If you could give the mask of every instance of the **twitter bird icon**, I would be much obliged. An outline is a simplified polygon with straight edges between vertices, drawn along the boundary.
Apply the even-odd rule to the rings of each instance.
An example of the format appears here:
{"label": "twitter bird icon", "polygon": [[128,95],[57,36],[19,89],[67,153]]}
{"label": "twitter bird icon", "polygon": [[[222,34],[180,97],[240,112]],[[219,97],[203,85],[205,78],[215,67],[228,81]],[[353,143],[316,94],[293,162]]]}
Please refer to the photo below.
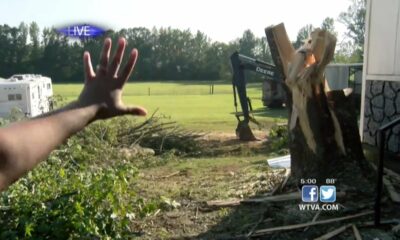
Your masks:
{"label": "twitter bird icon", "polygon": [[322,185],[324,186],[320,186],[320,201],[323,202],[335,202],[336,200],[336,188],[335,186],[327,185]]}

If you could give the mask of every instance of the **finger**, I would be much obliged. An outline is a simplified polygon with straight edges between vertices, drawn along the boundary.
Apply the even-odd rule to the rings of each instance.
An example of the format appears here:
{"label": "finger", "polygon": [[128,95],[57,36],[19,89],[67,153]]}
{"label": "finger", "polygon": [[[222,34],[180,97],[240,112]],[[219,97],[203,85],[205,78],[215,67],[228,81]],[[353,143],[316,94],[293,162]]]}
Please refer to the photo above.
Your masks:
{"label": "finger", "polygon": [[111,40],[110,38],[106,38],[104,41],[104,43],[100,58],[100,62],[97,71],[98,74],[106,74],[110,55],[111,45]]}
{"label": "finger", "polygon": [[85,77],[85,81],[88,81],[95,77],[95,73],[94,73],[91,61],[90,53],[86,51],[85,51],[83,56],[84,68]]}
{"label": "finger", "polygon": [[125,106],[120,109],[120,115],[125,115],[127,114],[137,116],[146,116],[147,114],[147,110],[144,108],[139,106],[135,106],[127,107]]}
{"label": "finger", "polygon": [[126,41],[124,38],[120,38],[118,42],[118,47],[115,55],[109,68],[108,73],[111,76],[116,76],[121,62],[123,57],[124,52],[126,45]]}
{"label": "finger", "polygon": [[129,78],[135,65],[138,56],[138,52],[137,49],[133,49],[130,54],[130,57],[128,62],[124,68],[122,73],[119,78],[120,83],[119,81],[120,86],[118,87],[122,87]]}

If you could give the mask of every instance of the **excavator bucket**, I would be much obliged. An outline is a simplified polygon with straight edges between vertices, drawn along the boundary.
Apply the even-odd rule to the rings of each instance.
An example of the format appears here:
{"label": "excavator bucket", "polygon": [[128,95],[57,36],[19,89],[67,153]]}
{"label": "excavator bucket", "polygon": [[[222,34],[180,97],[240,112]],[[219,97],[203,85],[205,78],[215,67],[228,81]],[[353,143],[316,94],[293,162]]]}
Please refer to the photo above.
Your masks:
{"label": "excavator bucket", "polygon": [[236,130],[236,134],[239,139],[245,141],[254,141],[258,140],[254,135],[250,127],[248,122],[244,121],[239,121]]}

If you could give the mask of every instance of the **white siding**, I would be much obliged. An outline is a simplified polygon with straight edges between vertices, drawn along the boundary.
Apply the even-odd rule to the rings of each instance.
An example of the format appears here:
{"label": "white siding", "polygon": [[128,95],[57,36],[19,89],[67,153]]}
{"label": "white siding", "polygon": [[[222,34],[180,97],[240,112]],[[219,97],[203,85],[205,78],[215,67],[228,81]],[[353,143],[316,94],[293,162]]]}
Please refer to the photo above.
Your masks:
{"label": "white siding", "polygon": [[[366,18],[364,54],[364,66],[362,84],[361,114],[365,112],[366,85],[368,80],[375,81],[400,81],[400,0],[367,0],[366,14]],[[360,133],[362,139],[365,121],[363,114],[360,115]]]}
{"label": "white siding", "polygon": [[367,6],[366,30],[364,67],[366,66],[365,79],[370,80],[400,81],[400,29],[399,18],[400,0],[369,0]]}
{"label": "white siding", "polygon": [[393,75],[395,72],[395,67],[396,55],[395,51],[396,47],[398,15],[398,9],[400,1],[396,0],[378,0],[380,1],[373,0],[371,3],[370,21],[369,30],[368,62],[367,69],[367,75]]}

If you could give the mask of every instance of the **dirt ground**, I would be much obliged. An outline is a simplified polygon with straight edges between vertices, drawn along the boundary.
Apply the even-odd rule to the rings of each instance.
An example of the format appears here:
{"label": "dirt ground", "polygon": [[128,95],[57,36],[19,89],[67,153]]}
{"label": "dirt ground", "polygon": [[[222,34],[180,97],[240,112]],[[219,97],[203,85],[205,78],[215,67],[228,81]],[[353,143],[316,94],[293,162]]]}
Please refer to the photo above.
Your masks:
{"label": "dirt ground", "polygon": [[[355,239],[352,223],[360,232],[362,239],[400,239],[400,207],[392,202],[386,194],[383,200],[382,210],[383,214],[382,219],[392,222],[379,228],[371,227],[372,213],[346,221],[336,221],[328,224],[306,227],[302,227],[292,230],[277,230],[267,234],[259,234],[261,229],[312,222],[314,217],[318,221],[357,214],[367,212],[373,209],[373,199],[366,199],[361,196],[346,195],[337,200],[340,207],[338,211],[299,211],[300,199],[274,202],[263,202],[255,204],[240,204],[224,207],[209,207],[206,202],[218,200],[226,201],[265,197],[279,184],[284,180],[285,169],[271,169],[267,163],[267,159],[276,156],[268,151],[268,139],[263,132],[255,132],[260,141],[250,142],[240,142],[234,134],[216,133],[205,135],[201,141],[207,153],[205,157],[175,159],[162,166],[153,167],[141,170],[138,183],[138,194],[149,199],[159,198],[164,203],[162,208],[144,219],[134,222],[132,226],[137,232],[138,239],[314,239],[334,230],[345,226],[346,230],[330,239]],[[298,191],[298,189],[292,185],[274,194],[278,195]],[[389,177],[396,187],[400,185],[400,180],[396,175]]]}

